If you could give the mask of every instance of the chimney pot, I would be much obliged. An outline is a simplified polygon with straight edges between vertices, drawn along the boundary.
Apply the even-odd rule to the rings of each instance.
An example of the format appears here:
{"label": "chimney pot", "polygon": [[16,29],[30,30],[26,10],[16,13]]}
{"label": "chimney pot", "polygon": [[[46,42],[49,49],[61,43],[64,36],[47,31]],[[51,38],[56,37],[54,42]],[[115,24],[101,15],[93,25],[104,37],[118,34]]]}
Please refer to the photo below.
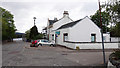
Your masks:
{"label": "chimney pot", "polygon": [[64,14],[65,14],[69,15],[68,11],[64,11],[63,15]]}

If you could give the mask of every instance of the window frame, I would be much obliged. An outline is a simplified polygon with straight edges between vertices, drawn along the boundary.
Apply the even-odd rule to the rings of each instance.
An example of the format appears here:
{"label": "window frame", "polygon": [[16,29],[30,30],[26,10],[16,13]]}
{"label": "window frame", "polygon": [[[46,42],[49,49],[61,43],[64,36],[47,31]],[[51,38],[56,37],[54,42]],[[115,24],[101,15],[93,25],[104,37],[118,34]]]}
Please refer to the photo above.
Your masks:
{"label": "window frame", "polygon": [[[68,39],[68,33],[63,33],[63,42],[67,41]],[[65,36],[67,36],[67,40],[66,41]]]}
{"label": "window frame", "polygon": [[[91,34],[91,42],[96,42],[96,34]],[[92,41],[92,37],[94,36],[94,41]]]}
{"label": "window frame", "polygon": [[54,40],[54,34],[52,34],[52,40]]}

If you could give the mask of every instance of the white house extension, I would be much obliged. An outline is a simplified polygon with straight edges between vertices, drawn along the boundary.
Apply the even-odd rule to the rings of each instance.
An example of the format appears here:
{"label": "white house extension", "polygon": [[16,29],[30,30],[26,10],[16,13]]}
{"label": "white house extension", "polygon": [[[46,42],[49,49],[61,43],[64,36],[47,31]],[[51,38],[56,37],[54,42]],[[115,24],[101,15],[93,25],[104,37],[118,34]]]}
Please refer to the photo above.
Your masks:
{"label": "white house extension", "polygon": [[[79,47],[79,49],[102,49],[101,39],[101,35],[100,28],[88,17],[87,16],[83,18],[76,21],[74,21],[71,19],[70,19],[68,11],[64,11],[63,16],[61,19],[57,20],[57,18],[53,19],[55,20],[49,20],[48,18],[47,32],[47,36],[49,40],[50,41],[55,42],[57,44],[68,47],[74,49],[76,49],[76,47]],[[120,43],[110,43],[110,34],[104,34],[104,42],[106,42],[105,44],[105,48],[118,48],[118,44]]]}

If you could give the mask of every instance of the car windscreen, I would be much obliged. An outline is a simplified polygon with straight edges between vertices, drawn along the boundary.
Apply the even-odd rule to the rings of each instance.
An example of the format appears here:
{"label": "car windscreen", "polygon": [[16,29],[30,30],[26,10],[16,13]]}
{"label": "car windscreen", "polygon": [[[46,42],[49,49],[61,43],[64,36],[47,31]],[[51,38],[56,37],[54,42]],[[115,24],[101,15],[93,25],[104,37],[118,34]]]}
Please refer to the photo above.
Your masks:
{"label": "car windscreen", "polygon": [[48,40],[43,40],[46,42],[48,42]]}
{"label": "car windscreen", "polygon": [[48,40],[41,40],[41,42],[48,42]]}

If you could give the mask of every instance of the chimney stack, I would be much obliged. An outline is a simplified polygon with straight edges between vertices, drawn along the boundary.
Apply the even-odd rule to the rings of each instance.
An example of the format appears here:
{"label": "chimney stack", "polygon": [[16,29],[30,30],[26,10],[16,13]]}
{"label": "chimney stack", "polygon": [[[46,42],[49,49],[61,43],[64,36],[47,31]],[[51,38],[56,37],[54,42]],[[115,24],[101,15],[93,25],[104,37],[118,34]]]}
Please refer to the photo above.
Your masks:
{"label": "chimney stack", "polygon": [[57,18],[55,16],[54,21],[57,21]]}
{"label": "chimney stack", "polygon": [[63,16],[66,17],[64,16],[69,16],[69,15],[68,11],[64,11]]}

